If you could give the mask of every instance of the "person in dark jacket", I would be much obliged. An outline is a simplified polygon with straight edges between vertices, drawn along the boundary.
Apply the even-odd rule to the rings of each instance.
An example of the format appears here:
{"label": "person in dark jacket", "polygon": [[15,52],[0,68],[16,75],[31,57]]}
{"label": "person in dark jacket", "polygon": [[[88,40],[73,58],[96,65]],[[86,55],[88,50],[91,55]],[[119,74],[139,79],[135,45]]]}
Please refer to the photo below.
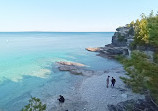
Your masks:
{"label": "person in dark jacket", "polygon": [[59,99],[58,99],[60,107],[62,107],[62,105],[65,101],[65,98],[61,95],[59,95]]}
{"label": "person in dark jacket", "polygon": [[59,103],[64,103],[65,102],[65,98],[61,95],[58,96],[61,97],[57,100],[59,100]]}
{"label": "person in dark jacket", "polygon": [[116,80],[112,77],[111,83],[112,82],[111,86],[114,87]]}

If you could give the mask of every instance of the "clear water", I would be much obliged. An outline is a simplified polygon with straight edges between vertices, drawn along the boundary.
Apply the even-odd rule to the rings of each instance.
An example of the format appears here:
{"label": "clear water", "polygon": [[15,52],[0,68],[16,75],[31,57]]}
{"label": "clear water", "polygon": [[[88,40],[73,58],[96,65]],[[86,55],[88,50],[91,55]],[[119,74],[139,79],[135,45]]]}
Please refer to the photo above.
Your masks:
{"label": "clear water", "polygon": [[15,110],[19,110],[26,104],[28,100],[31,96],[35,96],[40,98],[43,100],[53,96],[65,93],[69,93],[70,89],[75,84],[77,80],[80,80],[81,76],[77,76],[70,74],[67,72],[60,72],[55,65],[55,62],[60,61],[70,61],[82,63],[89,66],[87,68],[95,70],[104,70],[114,68],[120,65],[115,61],[114,61],[96,56],[96,53],[89,52],[84,49],[90,47],[96,47],[111,43],[111,38],[113,34],[112,32],[98,33],[69,33],[47,32],[23,32],[13,33],[9,32],[7,33],[0,33],[0,110],[11,111]]}

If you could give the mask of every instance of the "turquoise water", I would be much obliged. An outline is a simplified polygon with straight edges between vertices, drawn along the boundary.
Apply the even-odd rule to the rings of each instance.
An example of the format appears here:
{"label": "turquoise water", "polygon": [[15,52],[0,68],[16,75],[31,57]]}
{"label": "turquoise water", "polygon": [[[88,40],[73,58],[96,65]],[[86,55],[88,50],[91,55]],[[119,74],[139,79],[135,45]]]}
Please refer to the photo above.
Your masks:
{"label": "turquoise water", "polygon": [[89,32],[85,33],[69,33],[47,32],[21,32],[13,33],[9,32],[7,33],[0,33],[0,109],[7,111],[13,111],[19,110],[26,104],[28,99],[32,96],[38,97],[44,100],[52,96],[62,94],[69,93],[71,87],[73,87],[77,80],[79,80],[83,77],[69,74],[68,72],[62,72],[58,71],[57,66],[56,68],[55,62],[60,61],[70,61],[82,63],[88,65],[87,69],[100,70],[104,70],[114,68],[120,65],[115,61],[114,61],[96,56],[96,53],[89,52],[84,49],[90,47],[94,47],[103,46],[106,44],[111,43],[111,38],[113,34],[112,32],[93,33]]}

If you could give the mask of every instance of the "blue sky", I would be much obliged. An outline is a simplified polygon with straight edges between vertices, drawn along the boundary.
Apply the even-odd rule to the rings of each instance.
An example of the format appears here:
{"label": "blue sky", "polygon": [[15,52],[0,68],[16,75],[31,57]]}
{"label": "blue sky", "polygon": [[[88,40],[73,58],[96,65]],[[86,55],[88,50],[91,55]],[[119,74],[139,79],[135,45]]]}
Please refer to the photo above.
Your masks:
{"label": "blue sky", "polygon": [[71,32],[104,32],[115,31],[115,30],[118,26],[122,26],[126,24],[135,19],[139,18],[141,13],[149,14],[151,10],[158,11],[158,0],[0,0],[0,32],[7,31],[48,31]]}

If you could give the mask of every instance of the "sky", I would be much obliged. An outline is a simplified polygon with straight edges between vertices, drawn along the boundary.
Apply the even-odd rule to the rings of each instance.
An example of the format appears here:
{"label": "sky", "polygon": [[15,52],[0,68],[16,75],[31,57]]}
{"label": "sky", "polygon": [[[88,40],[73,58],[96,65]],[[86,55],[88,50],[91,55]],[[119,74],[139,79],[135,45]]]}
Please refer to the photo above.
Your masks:
{"label": "sky", "polygon": [[128,23],[139,18],[142,13],[149,14],[152,9],[155,13],[156,12],[158,11],[158,0],[0,0],[0,32],[4,32],[33,31],[41,31],[64,32],[111,32],[115,31],[116,27],[123,26]]}

